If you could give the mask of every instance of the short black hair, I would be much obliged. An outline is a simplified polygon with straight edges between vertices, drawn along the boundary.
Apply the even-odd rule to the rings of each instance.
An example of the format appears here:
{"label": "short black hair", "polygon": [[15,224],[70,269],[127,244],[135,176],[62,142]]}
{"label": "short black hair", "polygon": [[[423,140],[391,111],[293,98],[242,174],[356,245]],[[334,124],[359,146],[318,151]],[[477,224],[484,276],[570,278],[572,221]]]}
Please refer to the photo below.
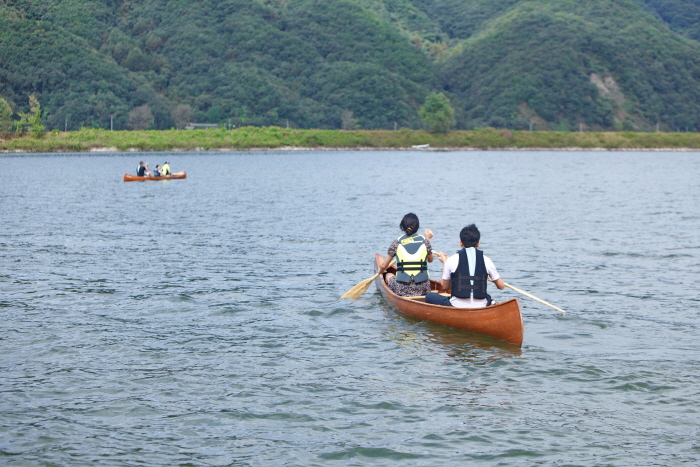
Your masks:
{"label": "short black hair", "polygon": [[475,247],[480,240],[480,233],[478,229],[474,224],[470,224],[462,229],[460,233],[460,239],[465,248]]}
{"label": "short black hair", "polygon": [[407,213],[403,218],[399,226],[406,235],[411,235],[417,232],[419,228],[419,220],[417,216],[413,213]]}

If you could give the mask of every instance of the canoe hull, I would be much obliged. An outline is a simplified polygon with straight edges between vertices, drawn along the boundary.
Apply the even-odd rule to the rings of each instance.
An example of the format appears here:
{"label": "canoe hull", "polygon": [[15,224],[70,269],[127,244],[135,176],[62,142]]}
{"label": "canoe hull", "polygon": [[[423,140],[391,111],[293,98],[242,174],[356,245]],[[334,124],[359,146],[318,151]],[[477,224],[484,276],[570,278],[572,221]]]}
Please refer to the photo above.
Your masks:
{"label": "canoe hull", "polygon": [[[518,346],[522,345],[524,330],[522,315],[518,299],[512,299],[489,307],[468,309],[426,304],[423,298],[412,298],[402,297],[394,293],[387,285],[383,273],[375,279],[376,286],[388,302],[400,312],[409,316],[459,330],[486,335]],[[436,292],[445,292],[438,281],[431,280],[431,289]],[[377,254],[375,258],[375,273],[382,261],[382,256]]]}
{"label": "canoe hull", "polygon": [[124,179],[123,177],[124,182],[136,181],[157,180],[183,179],[187,178],[186,177],[186,171],[181,171],[183,172],[174,173],[169,176],[153,177],[142,177],[128,174],[124,174]]}

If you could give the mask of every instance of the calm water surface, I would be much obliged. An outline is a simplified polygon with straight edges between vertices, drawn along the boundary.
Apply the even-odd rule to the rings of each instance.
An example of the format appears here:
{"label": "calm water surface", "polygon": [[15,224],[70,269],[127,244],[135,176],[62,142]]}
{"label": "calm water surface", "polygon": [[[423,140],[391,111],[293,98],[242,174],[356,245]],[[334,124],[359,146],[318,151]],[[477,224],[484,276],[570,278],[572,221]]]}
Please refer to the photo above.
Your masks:
{"label": "calm water surface", "polygon": [[[379,465],[587,466],[700,465],[700,323],[700,153],[562,152],[257,152],[206,154],[2,155],[0,164],[0,465],[123,465],[352,466]],[[399,232],[397,223],[411,210],[435,233],[434,249],[456,252],[459,228],[474,221],[482,230],[482,247],[508,282],[568,310],[566,316],[523,297],[525,336],[522,348],[402,317],[384,302],[374,286],[357,302],[337,298],[357,282],[370,276],[374,252],[384,252]],[[124,184],[121,174],[134,172],[139,159],[162,164],[167,158],[175,171],[187,170],[188,180]],[[492,293],[500,301],[517,295],[507,289]],[[441,272],[438,261],[430,266],[433,278]]]}

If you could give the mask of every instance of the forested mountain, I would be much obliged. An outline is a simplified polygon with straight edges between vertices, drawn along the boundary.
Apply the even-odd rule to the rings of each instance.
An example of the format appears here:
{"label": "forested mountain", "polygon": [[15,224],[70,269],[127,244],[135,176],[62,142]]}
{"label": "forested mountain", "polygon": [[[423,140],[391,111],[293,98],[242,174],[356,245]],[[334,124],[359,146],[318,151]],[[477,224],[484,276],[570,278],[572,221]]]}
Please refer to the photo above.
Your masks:
{"label": "forested mountain", "polygon": [[130,110],[147,105],[153,116],[153,128],[174,128],[173,109],[180,104],[191,105],[193,122],[338,128],[344,123],[364,128],[420,127],[419,110],[429,92],[441,91],[448,95],[456,111],[458,128],[493,127],[552,129],[655,129],[699,129],[700,117],[700,0],[455,0],[170,0],[0,0],[0,96],[9,102],[15,112],[27,110],[29,94],[36,94],[46,114],[48,128],[108,127],[113,117],[115,129],[127,129]]}
{"label": "forested mountain", "polygon": [[695,40],[700,40],[700,1],[696,0],[636,0],[644,9],[650,12],[668,25],[673,30]]}

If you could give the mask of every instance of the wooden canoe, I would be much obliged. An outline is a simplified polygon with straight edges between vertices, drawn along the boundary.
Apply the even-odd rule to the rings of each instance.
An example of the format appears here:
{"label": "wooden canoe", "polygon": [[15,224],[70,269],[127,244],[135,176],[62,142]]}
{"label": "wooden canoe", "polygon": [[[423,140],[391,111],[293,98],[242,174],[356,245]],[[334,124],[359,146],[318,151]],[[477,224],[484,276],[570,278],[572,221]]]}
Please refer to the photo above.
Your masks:
{"label": "wooden canoe", "polygon": [[186,179],[186,174],[185,170],[180,172],[174,173],[168,176],[155,177],[151,176],[151,177],[144,176],[144,177],[133,175],[128,174],[124,174],[124,182],[136,181],[157,180]]}
{"label": "wooden canoe", "polygon": [[[521,309],[517,298],[508,300],[488,307],[467,309],[436,305],[425,303],[424,297],[403,297],[396,294],[389,288],[385,280],[385,274],[381,274],[375,280],[377,287],[389,303],[400,312],[418,319],[432,322],[441,325],[464,331],[486,335],[518,346],[522,345],[524,330]],[[446,293],[439,282],[431,279],[431,290],[440,293]],[[384,258],[378,253],[375,257],[375,273]],[[387,271],[395,273],[395,267],[390,267]]]}

